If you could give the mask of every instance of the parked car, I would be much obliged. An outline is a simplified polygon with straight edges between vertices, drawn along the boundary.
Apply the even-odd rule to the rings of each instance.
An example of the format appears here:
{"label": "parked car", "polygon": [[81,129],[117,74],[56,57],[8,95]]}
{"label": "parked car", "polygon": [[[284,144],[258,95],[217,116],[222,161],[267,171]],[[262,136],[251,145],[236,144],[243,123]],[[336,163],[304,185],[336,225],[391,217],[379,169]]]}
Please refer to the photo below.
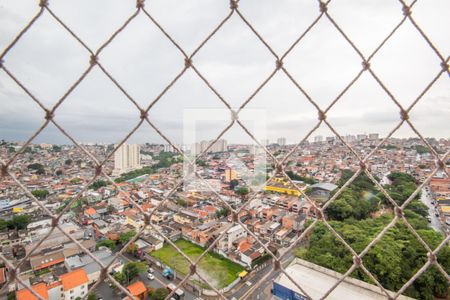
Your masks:
{"label": "parked car", "polygon": [[148,279],[150,280],[154,280],[155,278],[155,277],[152,273],[148,273],[147,276]]}
{"label": "parked car", "polygon": [[148,273],[154,273],[154,269],[150,267],[148,269]]}

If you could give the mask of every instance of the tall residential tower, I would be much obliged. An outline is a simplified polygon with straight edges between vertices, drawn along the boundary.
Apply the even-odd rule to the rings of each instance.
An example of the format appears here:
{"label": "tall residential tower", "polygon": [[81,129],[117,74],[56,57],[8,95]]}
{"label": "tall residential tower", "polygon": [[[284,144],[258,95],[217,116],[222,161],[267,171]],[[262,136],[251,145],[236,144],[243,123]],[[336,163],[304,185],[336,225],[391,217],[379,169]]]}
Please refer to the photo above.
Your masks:
{"label": "tall residential tower", "polygon": [[114,155],[114,165],[113,176],[117,176],[123,173],[138,169],[141,167],[140,160],[140,146],[137,144],[124,144],[118,148]]}

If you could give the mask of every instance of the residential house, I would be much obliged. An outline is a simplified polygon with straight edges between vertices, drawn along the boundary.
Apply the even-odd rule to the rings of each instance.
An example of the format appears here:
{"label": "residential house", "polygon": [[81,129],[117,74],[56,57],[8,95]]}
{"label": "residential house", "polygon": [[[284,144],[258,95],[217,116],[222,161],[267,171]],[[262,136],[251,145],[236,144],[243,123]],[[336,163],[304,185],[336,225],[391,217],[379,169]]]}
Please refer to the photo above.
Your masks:
{"label": "residential house", "polygon": [[[24,288],[20,289],[20,290],[16,291],[16,300],[37,300],[40,298],[38,298],[31,293],[28,289]],[[47,287],[45,283],[39,283],[31,286],[32,290],[35,292],[44,299],[47,300],[49,299]]]}
{"label": "residential house", "polygon": [[83,269],[78,269],[62,275],[59,278],[62,284],[64,296],[64,300],[73,300],[79,297],[82,298],[87,294],[88,288],[88,284],[89,280],[85,270]]}
{"label": "residential house", "polygon": [[148,292],[146,287],[144,283],[142,281],[138,281],[126,287],[132,296],[136,299],[142,300],[146,300]]}

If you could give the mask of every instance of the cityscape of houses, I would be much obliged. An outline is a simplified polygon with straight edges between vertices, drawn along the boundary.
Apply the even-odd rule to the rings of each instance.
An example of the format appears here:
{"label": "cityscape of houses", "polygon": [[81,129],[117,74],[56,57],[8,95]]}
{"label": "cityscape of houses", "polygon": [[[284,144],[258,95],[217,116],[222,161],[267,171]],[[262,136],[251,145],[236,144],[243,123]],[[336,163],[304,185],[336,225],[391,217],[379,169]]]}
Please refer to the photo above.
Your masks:
{"label": "cityscape of houses", "polygon": [[[271,258],[267,251],[282,253],[292,245],[302,233],[307,222],[318,217],[314,205],[305,198],[305,194],[319,206],[326,202],[337,188],[343,170],[357,170],[361,163],[337,137],[318,137],[295,149],[284,169],[291,179],[276,175],[265,184],[262,190],[253,192],[245,183],[239,170],[226,163],[231,154],[235,155],[249,168],[254,168],[255,153],[250,145],[230,144],[224,140],[217,141],[196,167],[199,175],[219,186],[218,192],[205,190],[195,186],[187,189],[177,186],[183,175],[183,157],[168,145],[150,144],[133,145],[125,144],[119,147],[112,158],[105,163],[104,170],[115,180],[114,184],[101,175],[94,180],[95,163],[74,145],[35,144],[26,147],[7,170],[13,176],[2,176],[0,183],[0,208],[2,223],[0,234],[1,255],[19,268],[17,276],[45,300],[85,298],[89,288],[104,276],[99,262],[106,266],[111,274],[120,273],[130,262],[145,261],[151,266],[159,267],[161,274],[177,268],[155,254],[181,239],[204,249],[211,247],[211,252],[242,269],[231,281],[244,292],[248,286],[240,286],[239,282]],[[383,183],[390,172],[406,172],[422,182],[435,168],[435,160],[429,149],[416,138],[390,138],[373,153],[367,163],[371,172]],[[428,186],[433,199],[435,214],[443,231],[450,229],[450,179],[438,172],[430,180]],[[10,271],[6,263],[0,270],[0,285],[5,286],[2,297],[13,294],[16,299],[37,299],[30,291],[16,282],[9,282]],[[342,136],[362,158],[370,153],[381,141],[378,134]],[[280,136],[274,144],[267,140],[262,143],[273,156],[281,159],[295,147]],[[141,299],[145,299],[152,278],[128,280],[125,285],[130,293]],[[106,158],[116,146],[91,144],[83,147],[100,161]],[[0,158],[5,161],[23,148],[21,143],[3,141],[0,146]],[[450,140],[428,139],[429,144],[439,153],[450,147]],[[193,144],[191,150],[198,153],[205,151],[212,141]],[[121,256],[114,255],[139,231],[139,235]],[[273,176],[277,170],[269,160],[266,179]],[[62,214],[57,227],[53,226],[55,220],[46,211]],[[200,284],[190,281],[194,291],[207,290]],[[102,288],[109,288],[107,280],[101,284],[97,294],[102,296]],[[39,203],[34,200],[20,185],[30,190]],[[127,297],[120,290],[116,293],[120,300]],[[230,214],[230,208],[237,209],[237,215]],[[219,283],[214,283],[216,288],[225,288]],[[85,253],[85,248],[92,253],[93,257]],[[247,231],[236,220],[245,224]]]}

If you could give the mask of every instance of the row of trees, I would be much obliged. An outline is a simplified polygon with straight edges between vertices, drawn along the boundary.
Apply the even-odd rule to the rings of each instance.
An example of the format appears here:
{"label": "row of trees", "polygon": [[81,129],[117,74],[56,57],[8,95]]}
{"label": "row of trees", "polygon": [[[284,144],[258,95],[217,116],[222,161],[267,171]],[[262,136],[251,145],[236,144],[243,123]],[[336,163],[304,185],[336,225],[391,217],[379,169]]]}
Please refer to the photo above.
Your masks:
{"label": "row of trees", "polygon": [[153,158],[158,161],[154,166],[150,167],[144,167],[140,169],[131,171],[123,174],[119,177],[114,180],[118,183],[126,181],[143,175],[150,174],[154,173],[161,168],[165,168],[169,167],[174,163],[180,162],[181,160],[176,158],[177,154],[170,152],[161,152]]}
{"label": "row of trees", "polygon": [[143,167],[143,168],[136,170],[131,171],[123,174],[119,177],[115,179],[115,182],[118,183],[126,181],[143,175],[156,173],[155,172],[155,169],[151,167]]}
{"label": "row of trees", "polygon": [[[360,175],[328,208],[326,212],[332,226],[357,253],[361,252],[394,217],[390,210],[392,206],[383,194],[379,193],[374,184],[364,175]],[[380,241],[373,246],[363,258],[364,265],[385,288],[396,291],[402,287],[427,261],[427,251],[400,219],[396,225],[389,229]],[[352,255],[324,224],[320,222],[314,228],[309,239],[309,246],[296,249],[296,255],[304,259],[344,274],[353,263]],[[433,266],[424,273],[406,290],[405,294],[418,299],[434,299],[434,297],[448,297],[448,283],[445,277]],[[404,211],[405,216],[408,221],[429,246],[432,250],[439,245],[444,238],[442,234],[430,228],[425,217],[428,215],[427,207],[415,197]],[[388,177],[391,181],[390,185],[384,186],[392,198],[400,205],[409,198],[418,185],[413,177],[403,173],[392,173]],[[439,252],[438,260],[447,272],[450,272],[450,247],[445,247]],[[374,283],[358,268],[350,276],[369,282]],[[344,172],[341,180],[338,184],[342,186],[346,180],[352,176],[352,172]],[[377,217],[371,217],[379,214],[373,214],[383,207],[386,212]]]}

